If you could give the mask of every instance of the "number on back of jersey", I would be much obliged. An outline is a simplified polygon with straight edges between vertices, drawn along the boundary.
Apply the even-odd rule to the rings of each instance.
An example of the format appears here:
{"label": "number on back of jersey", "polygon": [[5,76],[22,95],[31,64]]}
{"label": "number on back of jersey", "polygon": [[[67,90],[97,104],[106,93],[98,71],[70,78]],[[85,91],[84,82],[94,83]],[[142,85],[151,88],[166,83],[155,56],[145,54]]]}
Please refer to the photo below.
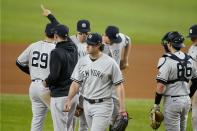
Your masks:
{"label": "number on back of jersey", "polygon": [[188,60],[187,63],[183,65],[184,64],[178,63],[177,64],[177,70],[178,68],[177,76],[178,78],[189,77],[192,75],[192,66],[191,68],[192,65]]}
{"label": "number on back of jersey", "polygon": [[46,53],[41,53],[38,51],[34,51],[32,57],[32,66],[36,67],[40,67],[41,68],[46,69],[48,64],[48,54]]}

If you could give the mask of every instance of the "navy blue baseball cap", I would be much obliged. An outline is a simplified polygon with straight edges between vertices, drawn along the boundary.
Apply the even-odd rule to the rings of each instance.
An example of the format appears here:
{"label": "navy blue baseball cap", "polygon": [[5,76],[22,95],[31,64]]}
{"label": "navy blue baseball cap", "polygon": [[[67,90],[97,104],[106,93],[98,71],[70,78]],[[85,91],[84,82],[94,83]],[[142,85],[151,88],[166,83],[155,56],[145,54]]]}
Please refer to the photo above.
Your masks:
{"label": "navy blue baseball cap", "polygon": [[66,25],[58,24],[60,25],[56,25],[54,30],[54,34],[56,34],[62,37],[67,37],[69,33],[69,29]]}
{"label": "navy blue baseball cap", "polygon": [[108,37],[112,43],[120,43],[122,40],[119,34],[119,28],[115,26],[108,26],[105,31],[106,36],[108,36]]}
{"label": "navy blue baseball cap", "polygon": [[91,28],[90,30],[90,22],[87,20],[79,20],[77,23],[77,31],[80,32],[85,33],[90,32]]}
{"label": "navy blue baseball cap", "polygon": [[197,37],[197,24],[192,26],[191,26],[189,30],[189,34],[190,35],[186,36],[192,38]]}
{"label": "navy blue baseball cap", "polygon": [[48,23],[45,28],[45,32],[47,36],[53,36],[54,35],[54,31],[55,25],[51,23]]}
{"label": "navy blue baseball cap", "polygon": [[102,36],[100,34],[96,33],[90,33],[88,36],[86,41],[88,45],[95,45],[102,44]]}

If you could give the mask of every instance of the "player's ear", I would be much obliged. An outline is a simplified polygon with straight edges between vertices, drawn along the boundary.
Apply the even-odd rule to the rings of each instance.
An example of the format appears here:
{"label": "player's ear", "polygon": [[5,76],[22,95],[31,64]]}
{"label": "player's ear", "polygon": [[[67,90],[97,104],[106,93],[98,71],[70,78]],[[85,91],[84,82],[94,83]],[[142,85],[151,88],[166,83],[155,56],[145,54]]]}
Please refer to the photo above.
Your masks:
{"label": "player's ear", "polygon": [[54,39],[57,39],[58,37],[58,35],[56,34],[54,34]]}

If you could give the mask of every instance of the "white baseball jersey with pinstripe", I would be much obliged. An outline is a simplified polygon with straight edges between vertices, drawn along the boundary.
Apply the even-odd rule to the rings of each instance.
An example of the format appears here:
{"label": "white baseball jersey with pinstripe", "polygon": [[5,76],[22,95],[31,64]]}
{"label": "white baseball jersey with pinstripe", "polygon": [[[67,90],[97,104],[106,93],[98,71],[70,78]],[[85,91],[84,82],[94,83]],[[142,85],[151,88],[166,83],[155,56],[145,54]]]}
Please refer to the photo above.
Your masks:
{"label": "white baseball jersey with pinstripe", "polygon": [[30,75],[32,81],[30,85],[29,92],[30,100],[31,98],[33,116],[32,118],[31,131],[41,131],[42,129],[43,121],[45,117],[47,110],[50,106],[50,91],[49,89],[44,87],[41,81],[48,77],[49,73],[50,73],[49,66],[50,61],[50,57],[51,49],[52,51],[55,47],[55,44],[46,42],[47,41],[39,41],[37,42],[32,44],[27,47],[17,59],[17,63],[24,67],[27,66],[29,67]]}

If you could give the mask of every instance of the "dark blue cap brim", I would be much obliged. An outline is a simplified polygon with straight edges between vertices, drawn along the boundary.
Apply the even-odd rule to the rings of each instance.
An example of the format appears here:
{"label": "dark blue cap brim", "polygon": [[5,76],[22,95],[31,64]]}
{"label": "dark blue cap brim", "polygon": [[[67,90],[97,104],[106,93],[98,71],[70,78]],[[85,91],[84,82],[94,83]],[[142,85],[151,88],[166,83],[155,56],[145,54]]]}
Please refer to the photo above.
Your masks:
{"label": "dark blue cap brim", "polygon": [[90,29],[77,29],[78,33],[79,32],[85,33],[90,32]]}
{"label": "dark blue cap brim", "polygon": [[122,39],[119,35],[117,39],[111,39],[109,40],[113,43],[118,43],[122,42]]}
{"label": "dark blue cap brim", "polygon": [[197,37],[197,35],[188,35],[187,38],[192,38]]}
{"label": "dark blue cap brim", "polygon": [[96,43],[91,41],[86,40],[86,43],[89,45],[98,45],[100,43]]}

